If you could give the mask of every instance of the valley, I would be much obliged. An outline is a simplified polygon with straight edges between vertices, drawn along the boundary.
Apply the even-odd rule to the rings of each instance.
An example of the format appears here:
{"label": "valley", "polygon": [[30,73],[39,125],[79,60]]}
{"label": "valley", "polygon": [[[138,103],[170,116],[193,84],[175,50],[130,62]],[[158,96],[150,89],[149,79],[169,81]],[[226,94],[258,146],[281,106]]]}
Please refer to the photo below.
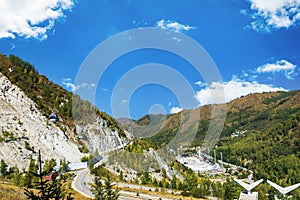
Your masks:
{"label": "valley", "polygon": [[[42,157],[42,171],[48,173],[54,170],[60,171],[61,180],[72,182],[70,191],[76,191],[90,198],[95,194],[91,190],[95,177],[99,177],[105,181],[109,176],[113,179],[111,188],[120,188],[120,199],[181,199],[189,198],[210,199],[218,198],[225,199],[238,198],[242,188],[232,178],[244,179],[250,183],[260,179],[273,181],[283,186],[300,183],[299,169],[300,163],[299,145],[300,139],[300,91],[257,93],[244,96],[222,105],[207,105],[173,114],[146,115],[139,120],[125,119],[114,119],[90,103],[67,91],[38,73],[32,65],[15,56],[0,55],[0,138],[1,180],[25,188],[38,188],[37,177],[30,175],[39,172],[38,152],[40,149]],[[268,199],[268,195],[281,195],[265,182],[255,188],[261,199]],[[216,124],[223,126],[218,138],[209,138],[215,142],[213,146],[206,145],[209,132],[214,130],[210,123],[213,118]],[[52,112],[59,116],[57,121],[53,122],[48,118]],[[299,189],[291,193],[295,199],[300,197]],[[226,116],[222,121],[224,112]],[[219,114],[214,112],[219,109]]]}

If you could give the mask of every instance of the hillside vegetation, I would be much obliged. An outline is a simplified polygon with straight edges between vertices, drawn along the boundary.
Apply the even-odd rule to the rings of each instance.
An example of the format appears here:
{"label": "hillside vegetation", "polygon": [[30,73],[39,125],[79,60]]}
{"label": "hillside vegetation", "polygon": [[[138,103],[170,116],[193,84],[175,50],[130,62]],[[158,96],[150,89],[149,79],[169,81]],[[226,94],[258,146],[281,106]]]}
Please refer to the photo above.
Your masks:
{"label": "hillside vegetation", "polygon": [[[224,160],[228,162],[246,167],[254,171],[254,175],[256,179],[262,178],[272,180],[283,185],[287,185],[300,182],[300,91],[292,91],[290,92],[274,92],[258,94],[252,94],[236,99],[231,102],[226,104],[227,109],[225,121],[220,138],[217,143],[217,152],[222,152]],[[213,105],[207,105],[194,110],[185,110],[180,113],[164,116],[146,116],[141,119],[131,123],[127,122],[131,129],[146,126],[141,130],[149,132],[142,134],[150,136],[143,139],[150,146],[157,149],[165,146],[179,134],[183,136],[189,134],[189,128],[198,124],[197,133],[193,141],[191,146],[198,146],[202,144],[209,127]],[[194,117],[199,114],[200,118]],[[155,122],[151,122],[152,117]]]}
{"label": "hillside vegetation", "polygon": [[100,111],[93,105],[87,101],[82,100],[79,96],[68,91],[51,81],[45,75],[40,75],[33,65],[12,54],[8,58],[4,55],[0,54],[0,72],[8,78],[12,83],[16,85],[30,98],[36,103],[39,110],[47,117],[53,112],[57,114],[60,119],[59,124],[69,126],[67,127],[74,128],[74,118],[77,123],[83,124],[95,121],[97,116],[99,116],[108,121],[108,125],[112,130],[117,129],[121,135],[125,135],[123,131],[115,120],[105,113]]}
{"label": "hillside vegetation", "polygon": [[[300,108],[299,104],[300,96],[300,91],[295,91],[291,92],[280,92],[263,95],[256,95],[262,102],[249,104],[245,109],[239,109],[239,111],[228,113],[227,126],[224,132],[224,137],[220,140],[218,150],[223,152],[225,161],[237,164],[245,167],[254,171],[255,178],[269,179],[283,185],[288,185],[300,182]],[[247,130],[247,133],[233,138],[225,137],[230,135],[230,130],[233,132]],[[238,103],[243,100],[238,100],[235,105]]]}

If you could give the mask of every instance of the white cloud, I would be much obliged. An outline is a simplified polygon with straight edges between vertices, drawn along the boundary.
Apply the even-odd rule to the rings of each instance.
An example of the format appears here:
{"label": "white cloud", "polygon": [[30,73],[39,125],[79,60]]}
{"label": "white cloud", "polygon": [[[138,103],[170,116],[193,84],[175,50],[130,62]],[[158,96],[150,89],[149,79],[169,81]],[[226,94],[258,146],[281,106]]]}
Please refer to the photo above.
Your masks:
{"label": "white cloud", "polygon": [[248,15],[248,13],[246,9],[242,9],[241,11],[240,9],[240,14],[244,15]]}
{"label": "white cloud", "polygon": [[166,20],[162,19],[162,20],[156,22],[156,27],[163,29],[167,29],[172,30],[176,32],[188,31],[192,29],[196,29],[196,27],[192,27],[188,25],[184,25],[177,22],[172,21],[170,20]]}
{"label": "white cloud", "polygon": [[200,90],[196,95],[196,99],[199,101],[200,105],[215,104],[217,104],[229,102],[239,97],[247,95],[251,93],[258,93],[274,91],[284,91],[286,90],[280,87],[275,87],[271,85],[256,83],[258,82],[251,82],[243,81],[239,79],[235,78],[234,78],[228,82],[222,82],[224,83],[217,82],[213,82],[208,86],[205,88]]}
{"label": "white cloud", "polygon": [[270,32],[272,29],[287,28],[298,23],[300,19],[300,0],[248,0],[251,4],[251,9],[255,11],[254,15],[252,16],[255,21],[251,23],[252,29],[259,31],[265,31]]}
{"label": "white cloud", "polygon": [[294,79],[292,78],[298,74],[295,71],[296,67],[297,66],[285,60],[281,60],[274,63],[268,63],[263,65],[259,67],[258,67],[256,71],[259,73],[275,73],[280,72],[284,73],[285,77],[289,79]]}
{"label": "white cloud", "polygon": [[11,46],[10,50],[11,52],[14,48],[15,50],[15,46],[16,47],[14,43],[12,43]]}
{"label": "white cloud", "polygon": [[67,89],[68,88],[72,90],[70,91],[74,91],[72,92],[76,91],[81,88],[94,88],[96,85],[93,83],[81,83],[80,85],[76,85],[71,82],[71,78],[66,78],[62,80],[62,85],[65,85]]}
{"label": "white cloud", "polygon": [[182,42],[182,39],[176,37],[172,37],[172,39],[178,42]]}
{"label": "white cloud", "polygon": [[203,87],[207,86],[207,83],[200,81],[198,81],[193,84],[200,86],[198,87]]}
{"label": "white cloud", "polygon": [[128,104],[128,100],[126,99],[122,99],[121,101],[121,105],[124,106]]}
{"label": "white cloud", "polygon": [[173,114],[181,112],[183,109],[178,107],[173,107],[170,109],[170,113]]}
{"label": "white cloud", "polygon": [[0,38],[14,38],[17,36],[21,36],[27,38],[34,38],[42,40],[47,38],[47,31],[53,28],[55,21],[60,18],[65,16],[63,11],[71,9],[74,5],[73,0],[0,0]]}

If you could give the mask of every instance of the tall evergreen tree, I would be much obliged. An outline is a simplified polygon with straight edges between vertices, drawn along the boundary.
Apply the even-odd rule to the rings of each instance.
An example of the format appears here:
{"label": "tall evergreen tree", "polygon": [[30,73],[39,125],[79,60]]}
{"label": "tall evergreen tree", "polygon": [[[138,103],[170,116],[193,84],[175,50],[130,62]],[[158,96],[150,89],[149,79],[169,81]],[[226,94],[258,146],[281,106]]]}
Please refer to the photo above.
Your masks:
{"label": "tall evergreen tree", "polygon": [[47,181],[43,180],[43,176],[45,175],[45,172],[42,172],[41,159],[40,150],[39,152],[39,173],[33,173],[35,172],[30,173],[35,177],[38,178],[37,186],[36,188],[40,191],[37,193],[33,192],[32,190],[26,189],[24,194],[29,198],[27,199],[36,200],[53,200],[51,199],[60,200],[64,200],[64,199],[68,200],[72,200],[73,198],[71,193],[67,193],[61,182],[60,182],[55,179],[51,181]]}
{"label": "tall evergreen tree", "polygon": [[98,200],[102,200],[106,199],[104,197],[105,192],[104,194],[104,187],[103,183],[102,183],[100,178],[96,176],[94,180],[94,184],[93,184],[91,189],[92,193],[93,194],[95,199]]}
{"label": "tall evergreen tree", "polygon": [[114,185],[112,182],[112,179],[107,175],[105,180],[104,181],[104,185],[102,182],[100,178],[95,176],[94,183],[92,186],[92,192],[94,195],[96,200],[117,200],[119,197],[119,189],[113,189]]}
{"label": "tall evergreen tree", "polygon": [[0,164],[0,175],[1,177],[5,177],[7,172],[7,165],[3,159],[1,159]]}
{"label": "tall evergreen tree", "polygon": [[15,167],[15,169],[13,173],[13,183],[18,186],[22,185],[21,184],[21,175],[22,175],[17,167]]}
{"label": "tall evergreen tree", "polygon": [[104,189],[105,187],[105,199],[108,200],[117,200],[119,197],[119,189],[115,189],[114,191],[113,186],[116,185],[112,183],[112,178],[111,180],[110,176],[107,176],[104,182],[105,182]]}
{"label": "tall evergreen tree", "polygon": [[30,160],[29,164],[28,169],[25,175],[23,185],[24,183],[24,186],[28,188],[32,188],[33,186],[33,178],[34,180],[33,176],[34,178],[33,174],[37,172],[36,169],[35,162],[31,154],[30,159]]}

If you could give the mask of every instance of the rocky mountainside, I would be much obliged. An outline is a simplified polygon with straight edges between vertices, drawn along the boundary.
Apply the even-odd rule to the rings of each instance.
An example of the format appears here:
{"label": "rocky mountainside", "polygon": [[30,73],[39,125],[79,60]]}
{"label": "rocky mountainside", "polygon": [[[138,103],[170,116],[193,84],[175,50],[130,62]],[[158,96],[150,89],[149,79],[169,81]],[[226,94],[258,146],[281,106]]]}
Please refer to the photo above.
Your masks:
{"label": "rocky mountainside", "polygon": [[[93,111],[93,118],[80,122],[80,124],[75,124],[73,120],[72,109],[72,94],[68,92],[59,86],[51,82],[44,76],[39,75],[30,64],[19,59],[13,56],[19,62],[13,62],[5,56],[0,55],[0,159],[2,159],[11,166],[17,165],[20,168],[27,166],[30,155],[36,158],[38,150],[41,150],[44,159],[54,158],[58,161],[64,158],[70,162],[78,162],[85,153],[105,152],[120,148],[125,144],[130,137],[130,133],[122,131],[111,117],[99,111],[95,112],[95,108],[90,103],[83,101],[77,96],[75,96],[76,102],[81,105],[80,110],[83,114],[91,116],[89,112]],[[56,123],[51,122],[48,117],[50,112],[54,112],[58,115],[59,119]],[[43,93],[44,84],[47,84],[47,91]],[[86,107],[90,108],[85,113],[85,111]]]}
{"label": "rocky mountainside", "polygon": [[65,158],[71,162],[78,162],[83,155],[80,152],[76,144],[71,142],[66,134],[58,127],[47,119],[37,108],[35,103],[24,94],[17,86],[12,84],[7,78],[0,73],[0,86],[1,90],[0,95],[0,121],[1,135],[0,158],[5,160],[8,164],[12,166],[16,164],[19,167],[23,167],[27,165],[31,154],[35,155],[39,149],[45,159],[53,158],[60,159]]}

